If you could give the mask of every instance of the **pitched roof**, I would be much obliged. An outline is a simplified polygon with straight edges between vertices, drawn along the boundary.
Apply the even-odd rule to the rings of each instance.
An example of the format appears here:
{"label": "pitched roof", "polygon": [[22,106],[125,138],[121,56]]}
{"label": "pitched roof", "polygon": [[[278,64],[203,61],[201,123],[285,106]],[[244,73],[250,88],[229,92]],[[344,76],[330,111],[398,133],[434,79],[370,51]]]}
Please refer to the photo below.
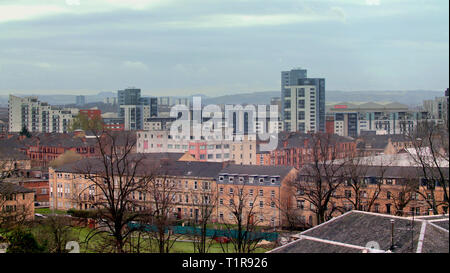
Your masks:
{"label": "pitched roof", "polygon": [[[365,249],[370,251],[370,247],[377,245],[381,251],[391,251],[392,225],[394,233],[394,246],[391,252],[398,253],[422,252],[435,253],[449,253],[449,232],[435,227],[430,221],[421,219],[414,219],[383,214],[358,211],[350,211],[338,217],[336,217],[322,224],[305,231],[299,234],[300,239],[270,251],[276,253],[292,253],[315,252],[323,253],[344,252],[363,252]],[[312,241],[316,241],[315,243],[305,242],[305,240]]]}
{"label": "pitched roof", "polygon": [[28,156],[16,149],[12,148],[11,148],[8,146],[0,146],[0,160],[29,160]]}
{"label": "pitched roof", "polygon": [[361,149],[363,148],[367,148],[369,144],[370,145],[372,149],[385,149],[389,141],[394,142],[408,142],[410,141],[406,136],[402,134],[382,135],[366,134],[362,134],[358,139],[358,141],[357,148]]}
{"label": "pitched roof", "polygon": [[[181,153],[147,153],[143,154],[131,154],[126,161],[133,162],[140,162],[136,170],[137,175],[151,174],[156,175],[179,176],[202,177],[215,178],[222,168],[223,164],[219,162],[209,162],[187,161],[177,161],[185,154]],[[94,157],[90,157],[71,163],[54,168],[56,172],[79,173],[100,173],[105,171],[104,163],[102,162],[103,158]],[[123,165],[120,169],[123,170]]]}
{"label": "pitched roof", "polygon": [[281,166],[276,166],[254,165],[247,165],[229,164],[220,171],[220,173],[234,174],[243,175],[243,174],[250,175],[257,175],[261,176],[265,175],[270,176],[280,176],[281,181],[288,175],[290,171],[294,169],[293,167]]}
{"label": "pitched roof", "polygon": [[29,189],[28,189],[17,184],[16,183],[6,182],[2,181],[4,182],[0,182],[0,193],[3,194],[22,193],[29,193],[34,192],[33,190]]}

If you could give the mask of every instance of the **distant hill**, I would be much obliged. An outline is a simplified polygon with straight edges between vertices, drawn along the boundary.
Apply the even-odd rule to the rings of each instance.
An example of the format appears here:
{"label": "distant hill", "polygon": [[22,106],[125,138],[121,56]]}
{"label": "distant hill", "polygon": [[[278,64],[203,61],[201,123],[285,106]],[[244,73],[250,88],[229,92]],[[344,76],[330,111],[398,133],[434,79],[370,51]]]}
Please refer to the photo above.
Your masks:
{"label": "distant hill", "polygon": [[[389,101],[397,101],[412,106],[422,105],[423,100],[433,99],[444,95],[444,91],[421,90],[409,91],[340,91],[326,90],[326,103],[336,103],[344,101],[353,101],[357,102],[366,101],[382,102]],[[203,104],[244,104],[248,103],[257,104],[269,104],[271,97],[280,97],[280,91],[261,91],[263,92],[240,93],[214,97],[201,94],[196,94],[196,96],[201,96]],[[74,104],[76,95],[38,95],[39,99],[53,105],[57,105]],[[90,95],[86,96],[87,103],[102,102],[104,98],[117,96],[117,92],[101,92],[95,95]],[[8,95],[0,95],[0,106],[8,106]]]}
{"label": "distant hill", "polygon": [[[432,99],[443,96],[444,92],[442,91],[430,91],[426,90],[408,91],[336,91],[326,90],[326,102],[329,103],[347,101],[359,101],[363,102],[368,101],[380,102],[391,101],[397,101],[412,106],[422,105],[423,100]],[[240,103],[243,104],[247,103],[260,104],[269,104],[272,97],[280,97],[280,91],[267,91],[265,92],[260,92],[237,94],[213,97],[204,100],[204,104],[236,104]]]}
{"label": "distant hill", "polygon": [[326,91],[326,102],[329,103],[347,101],[353,101],[357,102],[370,101],[378,102],[395,101],[402,103],[407,105],[414,106],[422,105],[424,100],[434,99],[436,97],[440,97],[444,96],[444,91],[418,90],[412,91]]}

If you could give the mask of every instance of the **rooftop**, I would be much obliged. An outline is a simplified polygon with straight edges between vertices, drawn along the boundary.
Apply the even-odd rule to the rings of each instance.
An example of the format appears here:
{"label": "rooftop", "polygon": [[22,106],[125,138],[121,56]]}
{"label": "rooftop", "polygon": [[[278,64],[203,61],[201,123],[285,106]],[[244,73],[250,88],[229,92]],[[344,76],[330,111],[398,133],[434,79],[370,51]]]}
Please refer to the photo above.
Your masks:
{"label": "rooftop", "polygon": [[[413,253],[449,253],[448,215],[443,216],[439,223],[443,226],[447,225],[447,229],[441,227],[437,225],[431,220],[416,218],[414,220],[410,218],[360,211],[351,211],[344,214],[303,232],[298,235],[298,240],[277,248],[271,251],[273,253],[323,253],[376,252]],[[391,243],[392,239],[392,227],[393,225],[394,243],[393,248]]]}

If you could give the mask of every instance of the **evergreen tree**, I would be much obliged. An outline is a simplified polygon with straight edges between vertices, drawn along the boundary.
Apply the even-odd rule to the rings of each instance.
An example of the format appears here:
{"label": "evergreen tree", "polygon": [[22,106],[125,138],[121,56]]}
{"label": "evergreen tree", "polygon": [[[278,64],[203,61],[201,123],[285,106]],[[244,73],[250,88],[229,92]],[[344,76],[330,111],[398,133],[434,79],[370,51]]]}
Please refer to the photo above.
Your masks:
{"label": "evergreen tree", "polygon": [[32,137],[31,136],[31,134],[25,126],[24,126],[21,131],[20,134],[21,136],[24,135],[28,138]]}

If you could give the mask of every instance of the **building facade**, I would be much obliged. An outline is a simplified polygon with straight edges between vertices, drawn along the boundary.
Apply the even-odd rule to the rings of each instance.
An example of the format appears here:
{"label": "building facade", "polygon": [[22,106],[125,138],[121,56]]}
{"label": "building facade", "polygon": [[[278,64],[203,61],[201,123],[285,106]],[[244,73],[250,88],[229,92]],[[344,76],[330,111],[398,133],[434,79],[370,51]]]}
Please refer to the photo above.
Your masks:
{"label": "building facade", "polygon": [[284,124],[284,129],[287,131],[293,132],[297,131],[306,133],[309,132],[325,132],[325,79],[321,78],[307,78],[307,71],[303,69],[294,69],[290,71],[283,71],[281,74],[281,80],[282,86],[281,95],[282,113]]}
{"label": "building facade", "polygon": [[36,97],[24,97],[24,98],[11,95],[9,97],[9,132],[20,132],[25,127],[30,132],[41,132],[64,133],[68,132],[74,116],[77,114],[75,109],[58,108],[51,106],[44,102],[40,102]]}

